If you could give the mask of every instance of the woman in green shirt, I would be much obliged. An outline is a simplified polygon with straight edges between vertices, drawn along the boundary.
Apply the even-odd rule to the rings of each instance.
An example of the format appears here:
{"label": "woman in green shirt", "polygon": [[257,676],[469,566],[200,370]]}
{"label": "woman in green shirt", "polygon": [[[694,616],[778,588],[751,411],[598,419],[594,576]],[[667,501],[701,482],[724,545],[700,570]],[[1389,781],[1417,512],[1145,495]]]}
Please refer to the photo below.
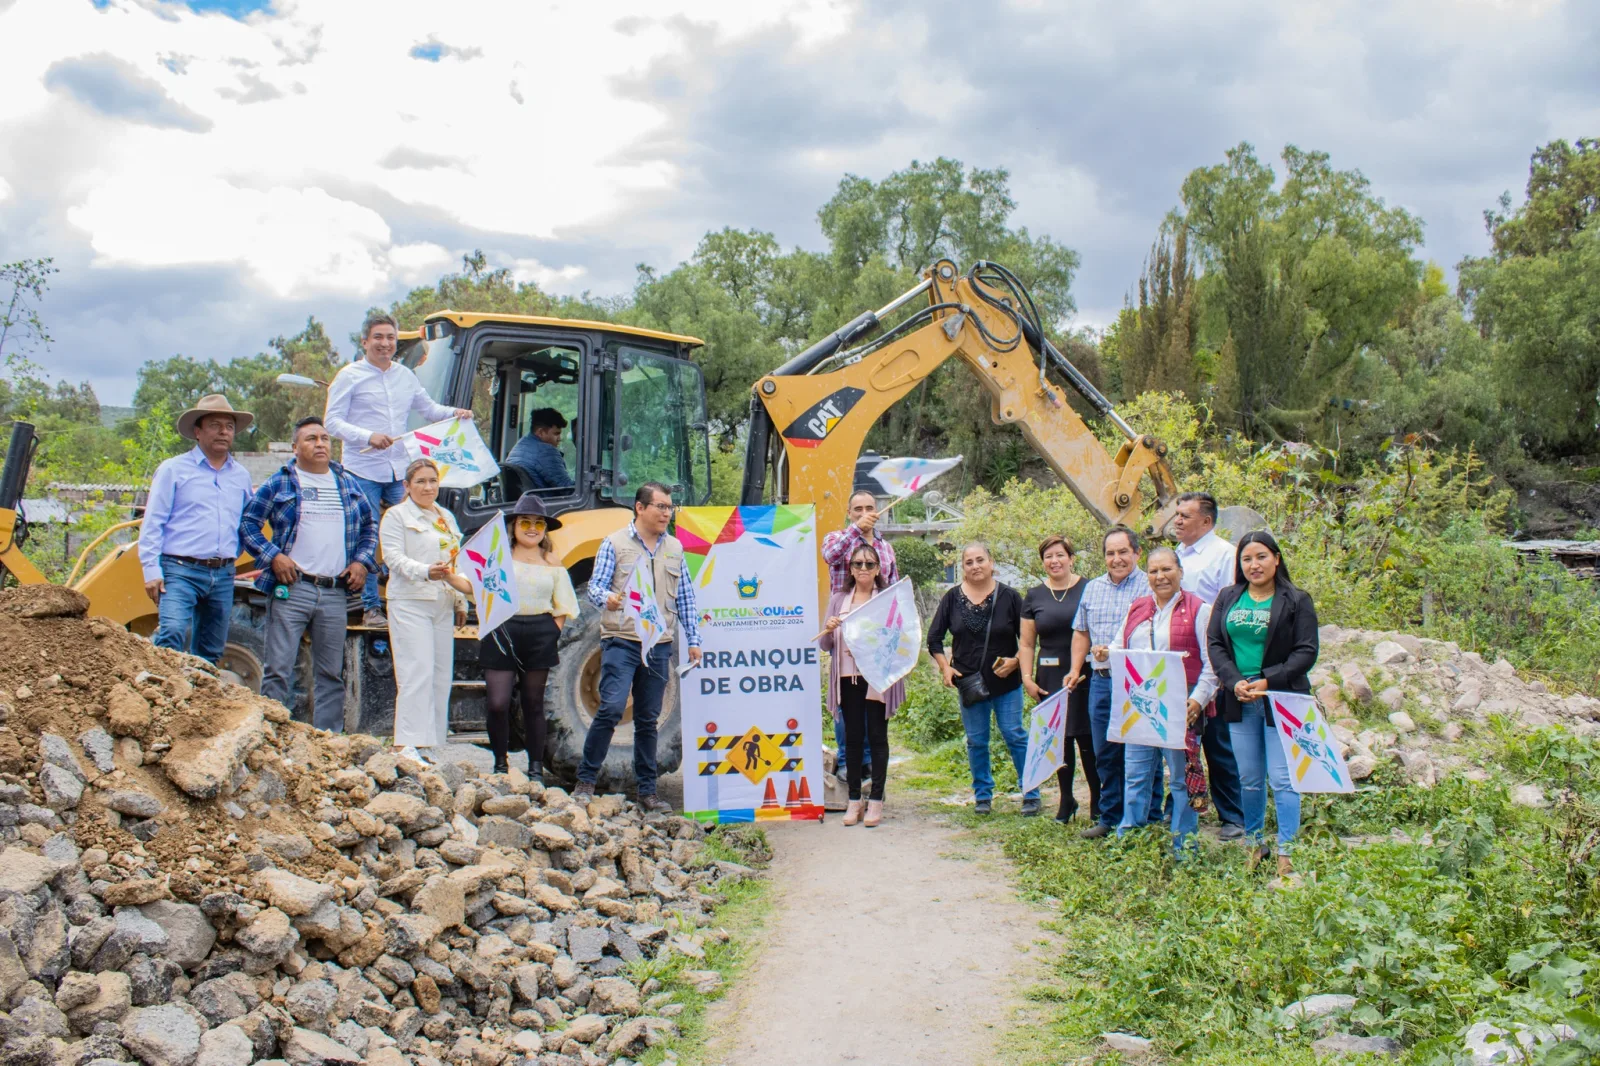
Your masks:
{"label": "woman in green shirt", "polygon": [[1273,850],[1263,840],[1267,786],[1270,781],[1277,819],[1278,870],[1281,876],[1291,871],[1289,852],[1300,822],[1300,798],[1291,785],[1289,771],[1265,695],[1269,690],[1310,693],[1309,675],[1319,655],[1318,624],[1311,596],[1293,584],[1276,540],[1268,533],[1256,530],[1242,537],[1237,548],[1235,583],[1217,596],[1208,633],[1208,652],[1218,678],[1217,709],[1228,723],[1240,774],[1246,838],[1251,847],[1250,864],[1252,869]]}

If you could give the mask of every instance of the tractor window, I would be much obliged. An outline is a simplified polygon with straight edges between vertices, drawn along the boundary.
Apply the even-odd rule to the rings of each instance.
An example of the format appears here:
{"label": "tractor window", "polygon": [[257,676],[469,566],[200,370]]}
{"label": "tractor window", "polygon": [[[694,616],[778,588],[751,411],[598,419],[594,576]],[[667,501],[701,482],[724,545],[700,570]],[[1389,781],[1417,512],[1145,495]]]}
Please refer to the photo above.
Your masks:
{"label": "tractor window", "polygon": [[476,507],[513,502],[525,491],[535,491],[548,498],[568,497],[578,493],[579,453],[574,441],[580,413],[580,373],[583,353],[577,348],[558,345],[494,340],[483,346],[477,363],[472,405],[479,429],[502,467],[501,477],[470,489],[469,498]]}
{"label": "tractor window", "polygon": [[698,368],[686,361],[627,346],[617,347],[617,370],[612,379],[615,420],[615,497],[629,500],[639,485],[654,480],[672,487],[675,501],[682,505],[702,504],[709,496],[709,445],[702,376]]}

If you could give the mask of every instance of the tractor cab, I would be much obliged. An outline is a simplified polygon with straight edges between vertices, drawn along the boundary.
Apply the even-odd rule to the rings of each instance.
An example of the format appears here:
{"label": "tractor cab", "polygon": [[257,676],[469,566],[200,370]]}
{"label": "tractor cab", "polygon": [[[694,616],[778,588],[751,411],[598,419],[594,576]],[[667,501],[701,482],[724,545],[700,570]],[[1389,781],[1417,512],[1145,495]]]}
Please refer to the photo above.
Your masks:
{"label": "tractor cab", "polygon": [[[403,336],[399,356],[439,403],[472,409],[478,429],[502,468],[498,477],[468,490],[448,490],[442,499],[468,534],[499,512],[505,512],[526,491],[538,492],[552,513],[562,515],[620,507],[628,510],[638,485],[653,480],[670,486],[679,505],[704,504],[710,494],[710,455],[703,375],[688,357],[702,342],[694,338],[604,323],[538,317],[441,311],[429,316],[415,340]],[[557,539],[557,549],[578,551],[583,531]],[[423,424],[423,417],[413,414],[410,429]],[[543,440],[535,436],[535,423],[543,424]],[[551,422],[561,426],[559,436],[551,434]]]}

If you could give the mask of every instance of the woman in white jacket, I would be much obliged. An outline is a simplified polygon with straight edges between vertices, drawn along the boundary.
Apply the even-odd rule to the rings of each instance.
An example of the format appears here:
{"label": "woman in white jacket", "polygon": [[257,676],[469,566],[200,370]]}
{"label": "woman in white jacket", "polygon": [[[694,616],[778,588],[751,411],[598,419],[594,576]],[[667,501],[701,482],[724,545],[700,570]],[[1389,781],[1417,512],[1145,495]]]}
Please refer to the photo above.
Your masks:
{"label": "woman in white jacket", "polygon": [[448,710],[453,671],[454,627],[465,623],[469,582],[453,570],[463,537],[452,513],[435,505],[440,485],[438,467],[426,457],[410,464],[405,474],[406,498],[385,513],[379,530],[384,562],[391,572],[387,587],[389,631],[398,692],[395,705],[394,744],[402,750],[443,745],[448,737]]}

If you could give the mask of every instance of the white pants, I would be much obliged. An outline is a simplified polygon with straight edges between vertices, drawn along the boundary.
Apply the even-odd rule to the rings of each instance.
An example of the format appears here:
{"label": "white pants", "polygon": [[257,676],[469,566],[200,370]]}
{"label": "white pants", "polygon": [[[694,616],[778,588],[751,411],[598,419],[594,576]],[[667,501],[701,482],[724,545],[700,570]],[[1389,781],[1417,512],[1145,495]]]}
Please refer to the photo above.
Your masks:
{"label": "white pants", "polygon": [[394,729],[394,744],[430,747],[444,744],[448,736],[448,716],[453,667],[454,633],[454,598],[442,595],[435,600],[389,599],[388,604],[389,633],[397,683]]}

